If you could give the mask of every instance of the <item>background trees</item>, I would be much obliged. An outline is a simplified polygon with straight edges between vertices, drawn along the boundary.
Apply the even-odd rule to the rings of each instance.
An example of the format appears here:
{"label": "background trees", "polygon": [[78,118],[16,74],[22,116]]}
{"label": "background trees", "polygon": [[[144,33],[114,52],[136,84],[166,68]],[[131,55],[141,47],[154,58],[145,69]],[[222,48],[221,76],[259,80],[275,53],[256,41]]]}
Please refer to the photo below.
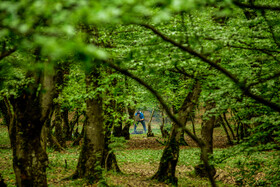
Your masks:
{"label": "background trees", "polygon": [[[0,55],[1,109],[9,128],[15,163],[14,168],[17,175],[18,185],[25,185],[24,176],[32,183],[47,185],[45,174],[47,156],[43,145],[38,144],[44,124],[49,123],[56,104],[57,137],[65,138],[58,141],[63,147],[66,139],[70,139],[74,130],[65,117],[64,133],[59,131],[61,126],[59,118],[62,111],[80,110],[89,122],[92,116],[85,110],[92,105],[85,101],[92,101],[98,92],[104,104],[97,105],[102,113],[98,113],[98,117],[104,114],[108,132],[113,129],[115,136],[129,136],[128,115],[132,116],[135,109],[160,104],[176,125],[194,139],[203,150],[205,147],[204,143],[184,126],[196,108],[192,107],[188,114],[176,114],[187,95],[193,92],[192,85],[194,80],[200,83],[201,87],[198,108],[205,108],[204,124],[207,136],[211,136],[214,127],[221,117],[236,143],[245,142],[247,146],[257,146],[256,151],[279,147],[279,71],[279,5],[277,1],[266,2],[261,0],[249,1],[210,1],[202,0],[185,2],[186,1],[138,1],[66,2],[62,1],[50,2],[39,1],[1,2],[1,44],[2,50]],[[40,171],[39,179],[35,181],[34,173],[27,171],[28,166],[18,169],[17,165],[22,155],[26,155],[26,163],[33,163],[34,159],[40,162],[41,169],[30,169]],[[85,78],[94,66],[102,67],[100,76],[90,77],[87,87],[92,87],[90,82],[98,84],[91,93],[85,92],[86,85]],[[61,69],[67,70],[70,66],[68,79],[63,80]],[[18,147],[19,142],[28,145],[28,149]],[[44,159],[33,158],[31,150]],[[211,153],[211,139],[205,148]],[[228,125],[230,113],[234,129]],[[94,28],[94,32],[83,32],[86,28]],[[16,172],[22,168],[24,175]],[[84,134],[92,133],[85,129]],[[73,80],[77,81],[80,85],[74,84]],[[201,134],[204,140],[206,135]],[[37,146],[33,146],[35,141]],[[207,158],[205,162],[207,168]]]}

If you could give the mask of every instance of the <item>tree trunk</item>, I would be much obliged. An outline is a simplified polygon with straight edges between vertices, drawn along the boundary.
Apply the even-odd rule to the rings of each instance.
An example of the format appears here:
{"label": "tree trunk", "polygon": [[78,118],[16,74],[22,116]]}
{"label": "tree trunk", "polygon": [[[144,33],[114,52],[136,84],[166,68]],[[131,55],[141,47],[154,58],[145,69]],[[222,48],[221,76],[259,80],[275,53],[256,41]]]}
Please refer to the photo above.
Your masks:
{"label": "tree trunk", "polygon": [[154,137],[154,133],[152,133],[151,124],[152,119],[154,114],[154,110],[155,112],[154,107],[151,114],[151,117],[149,121],[147,127],[148,125],[148,130],[147,137]]}
{"label": "tree trunk", "polygon": [[231,138],[229,134],[226,126],[224,121],[223,120],[221,115],[219,118],[219,120],[226,134],[228,140],[228,144],[231,145],[233,144]]}
{"label": "tree trunk", "polygon": [[192,126],[193,134],[196,135],[195,124],[195,115],[193,112],[190,117],[192,124]]}
{"label": "tree trunk", "polygon": [[[213,130],[215,125],[216,119],[215,115],[213,113],[209,112],[207,118],[202,123],[201,135],[202,139],[205,144],[205,150],[208,155],[212,155],[213,153]],[[196,174],[202,177],[207,177],[207,172],[206,172],[204,164],[200,164],[195,167]],[[215,107],[215,102],[210,102],[210,101],[206,103],[206,111],[209,111]],[[216,173],[215,167],[211,166],[211,170],[210,172],[213,177]],[[203,163],[202,156],[204,155],[201,155],[201,160]]]}
{"label": "tree trunk", "polygon": [[[177,179],[175,175],[176,167],[178,161],[179,155],[179,141],[182,130],[175,124],[173,124],[172,129],[167,145],[164,150],[161,159],[158,171],[156,173],[152,178],[162,182],[171,183],[177,185]],[[179,121],[183,124],[186,124],[186,122],[190,114],[193,110],[197,103],[199,96],[201,92],[201,87],[199,83],[200,82],[195,82],[194,85],[193,91],[188,93],[181,107],[178,112]]]}
{"label": "tree trunk", "polygon": [[226,124],[230,131],[234,141],[235,139],[236,141],[236,138],[233,130],[226,117],[226,115],[227,114],[223,113],[223,118],[222,116],[223,120],[227,123]]}
{"label": "tree trunk", "polygon": [[177,140],[176,140],[178,136],[180,133],[180,131],[177,125],[175,124],[173,124],[172,130],[168,141],[166,146],[163,152],[163,154],[161,158],[160,163],[158,170],[152,178],[162,182],[169,183],[176,185],[177,185],[178,180],[176,176],[175,177],[176,166],[178,161],[179,155],[179,144]]}
{"label": "tree trunk", "polygon": [[241,123],[240,128],[240,139],[243,140],[244,138],[244,125],[245,124]]}
{"label": "tree trunk", "polygon": [[[106,170],[112,170],[116,172],[121,172],[117,163],[116,157],[113,150],[109,147],[109,144],[112,143],[112,128],[114,128],[114,114],[113,116],[111,111],[110,113],[110,108],[118,108],[115,103],[116,102],[110,102],[109,104],[105,106],[106,108],[106,110],[104,110],[105,122],[105,140],[104,153],[102,156],[102,168],[104,168]],[[122,133],[121,131],[120,133]]]}
{"label": "tree trunk", "polygon": [[63,108],[62,114],[63,124],[63,135],[65,140],[70,140],[72,139],[72,135],[70,129],[69,121],[68,116],[68,110],[67,108]]}
{"label": "tree trunk", "polygon": [[55,112],[55,118],[54,122],[55,130],[55,136],[58,141],[58,142],[62,147],[66,147],[66,140],[63,135],[63,120],[62,115],[61,108],[60,104],[58,104],[56,109]]}
{"label": "tree trunk", "polygon": [[113,133],[114,137],[122,137],[122,122],[120,121],[116,122],[118,123],[114,123],[113,129]]}
{"label": "tree trunk", "polygon": [[76,146],[80,144],[78,143],[83,139],[84,135],[84,127],[86,126],[87,120],[88,119],[85,119],[81,133],[81,135],[80,133],[78,137],[75,137],[77,138],[73,141],[72,146]]}
{"label": "tree trunk", "polygon": [[[48,164],[48,159],[45,148],[41,143],[41,131],[43,126],[48,118],[52,106],[53,94],[53,76],[44,74],[44,72],[40,72],[39,74],[31,74],[29,71],[28,76],[34,78],[34,83],[29,85],[26,89],[22,89],[21,95],[16,98],[5,98],[5,105],[8,110],[9,126],[8,126],[11,145],[13,153],[13,166],[16,177],[16,182],[17,186],[47,186],[46,168]],[[38,92],[40,84],[42,86],[41,91]]]}
{"label": "tree trunk", "polygon": [[[131,139],[130,138],[130,132],[129,132],[131,125],[133,125],[132,119],[134,119],[134,113],[136,109],[130,104],[124,104],[125,108],[125,112],[127,116],[127,117],[126,121],[122,130],[122,136],[127,140]],[[129,87],[126,75],[125,77],[125,81],[124,79],[125,83],[124,94],[127,94],[127,90],[130,89],[127,87]]]}
{"label": "tree trunk", "polygon": [[[214,114],[210,112],[209,114],[208,112],[207,120],[204,120],[202,123],[201,135],[202,139],[206,145],[206,147],[207,153],[212,154],[213,154],[213,131],[216,120],[216,118]],[[213,102],[206,104],[206,111],[209,111],[215,107],[215,103]]]}
{"label": "tree trunk", "polygon": [[130,125],[128,121],[124,126],[122,130],[122,137],[123,137],[127,140],[131,139],[130,138],[130,132],[129,134]]}
{"label": "tree trunk", "polygon": [[185,139],[185,135],[184,131],[182,131],[180,136],[179,145],[186,146],[188,146],[188,144]]}
{"label": "tree trunk", "polygon": [[[72,137],[72,139],[75,138],[77,138],[79,135],[78,129],[79,125],[79,119],[81,115],[77,109],[75,113],[75,114],[72,120],[69,125],[70,127],[70,133]],[[75,132],[74,133],[74,128],[77,123],[77,128]]]}
{"label": "tree trunk", "polygon": [[2,187],[6,187],[8,185],[6,185],[2,176],[0,172],[0,186]]}
{"label": "tree trunk", "polygon": [[[84,140],[79,158],[77,167],[75,172],[72,178],[86,178],[89,183],[96,183],[101,179],[102,175],[101,165],[102,161],[102,156],[104,152],[104,147],[105,145],[104,140],[103,117],[102,98],[98,92],[94,97],[87,98],[86,102],[87,108],[86,110],[87,122],[84,127]],[[90,75],[86,75],[87,93],[92,89],[97,89],[99,86],[98,80],[100,75],[99,74],[98,69],[95,68]]]}
{"label": "tree trunk", "polygon": [[[109,146],[109,145],[111,142],[111,133],[112,125],[113,127],[112,121],[107,119],[106,123],[105,136],[105,145],[104,152],[102,160],[102,168],[106,168],[104,169],[108,171],[111,170],[112,170],[116,172],[121,172],[121,171],[117,163],[116,157],[114,152]],[[111,115],[107,116],[108,117]]]}
{"label": "tree trunk", "polygon": [[124,126],[122,130],[122,136],[127,140],[131,139],[130,138],[130,134],[129,131],[132,124],[133,126],[133,122],[130,121],[135,118],[134,117],[135,108],[130,108],[132,107],[128,106],[126,108],[125,106],[126,113],[128,117],[127,118]]}
{"label": "tree trunk", "polygon": [[52,111],[49,118],[46,121],[45,125],[43,126],[42,133],[42,139],[46,139],[45,138],[47,139],[42,141],[44,142],[43,146],[45,143],[45,145],[50,147],[54,149],[56,151],[61,151],[65,149],[61,146],[56,138],[52,133],[52,129],[51,122],[52,116],[54,112]]}
{"label": "tree trunk", "polygon": [[55,136],[59,143],[62,147],[66,147],[66,140],[64,130],[64,126],[63,113],[64,109],[62,108],[62,104],[59,102],[61,93],[62,93],[64,87],[65,79],[65,73],[66,75],[69,71],[69,66],[66,64],[59,64],[59,65],[56,71],[55,82],[56,85],[55,90],[55,96],[58,100],[58,101],[55,107],[55,119],[54,123],[55,127]]}
{"label": "tree trunk", "polygon": [[162,138],[167,138],[169,135],[168,131],[165,129],[164,128],[165,122],[164,115],[164,111],[163,108],[161,114],[162,112],[162,124],[160,125],[161,135],[162,133]]}

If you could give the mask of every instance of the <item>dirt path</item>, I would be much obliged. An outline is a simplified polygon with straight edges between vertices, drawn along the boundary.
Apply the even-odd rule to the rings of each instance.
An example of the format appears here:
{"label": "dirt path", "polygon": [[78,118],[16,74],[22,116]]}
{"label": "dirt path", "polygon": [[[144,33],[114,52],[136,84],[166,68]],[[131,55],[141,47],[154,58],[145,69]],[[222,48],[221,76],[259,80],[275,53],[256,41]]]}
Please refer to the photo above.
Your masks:
{"label": "dirt path", "polygon": [[[153,149],[157,150],[160,149],[164,149],[164,145],[163,145],[159,142],[164,142],[164,139],[159,137],[148,137],[150,138],[145,137],[142,135],[133,135],[129,141],[128,139],[127,145],[128,145],[127,149]],[[219,134],[215,136],[213,142],[213,147],[216,148],[224,148],[228,147],[226,136],[220,135]],[[190,138],[188,137],[184,138],[189,145],[190,146],[181,146],[181,150],[182,149],[186,147],[197,147],[196,143]]]}

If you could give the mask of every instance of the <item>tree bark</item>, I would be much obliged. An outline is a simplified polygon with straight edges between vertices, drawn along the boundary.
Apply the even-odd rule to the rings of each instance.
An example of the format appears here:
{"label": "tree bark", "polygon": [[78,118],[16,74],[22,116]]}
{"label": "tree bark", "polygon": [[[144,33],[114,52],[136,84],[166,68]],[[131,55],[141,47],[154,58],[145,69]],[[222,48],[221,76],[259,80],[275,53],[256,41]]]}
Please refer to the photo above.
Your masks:
{"label": "tree bark", "polygon": [[161,134],[162,134],[162,138],[167,138],[169,135],[168,131],[165,129],[164,128],[165,122],[164,115],[164,111],[163,108],[161,114],[162,112],[162,122],[160,126]]}
{"label": "tree bark", "polygon": [[80,144],[78,143],[83,139],[84,135],[84,127],[86,126],[87,120],[88,119],[85,119],[81,133],[81,135],[80,133],[78,137],[75,137],[77,138],[73,141],[72,146],[76,146]]}
{"label": "tree bark", "polygon": [[[13,153],[13,166],[15,173],[17,186],[47,186],[46,168],[48,164],[48,159],[44,145],[41,144],[41,134],[42,128],[48,118],[52,105],[54,84],[52,75],[47,75],[46,72],[42,72],[35,74],[28,72],[28,77],[34,78],[34,83],[29,85],[27,89],[23,87],[21,94],[16,98],[5,98],[5,104],[8,110],[9,126],[8,126],[11,145]],[[41,89],[38,88],[42,85]]]}
{"label": "tree bark", "polygon": [[231,138],[229,134],[226,126],[224,121],[223,120],[221,115],[219,118],[219,120],[220,122],[223,127],[224,130],[226,134],[228,140],[228,144],[231,145],[233,144]]}
{"label": "tree bark", "polygon": [[147,137],[154,137],[154,133],[152,133],[151,124],[152,119],[154,114],[154,110],[155,112],[154,107],[151,114],[151,117],[149,121],[147,127],[148,125],[148,130]]}
{"label": "tree bark", "polygon": [[[84,143],[83,143],[76,170],[72,178],[85,178],[91,183],[96,183],[101,179],[102,175],[101,165],[102,161],[102,156],[104,153],[104,148],[105,144],[104,140],[103,117],[102,98],[98,92],[94,97],[87,98],[86,102],[87,108],[86,110],[87,122],[84,127]],[[98,69],[94,68],[90,75],[86,75],[86,80],[87,90],[88,94],[92,88],[96,90],[99,86],[98,80],[100,76]]]}
{"label": "tree bark", "polygon": [[105,143],[104,152],[102,160],[102,168],[103,168],[108,171],[111,170],[115,171],[116,172],[121,172],[121,171],[117,163],[116,156],[114,152],[109,146],[112,140],[111,139],[111,130],[113,125],[111,121],[107,119],[106,123],[105,136]]}
{"label": "tree bark", "polygon": [[63,120],[62,115],[61,108],[60,104],[57,104],[55,112],[54,127],[55,125],[55,136],[58,141],[58,142],[62,147],[66,147],[66,140],[63,135]]}
{"label": "tree bark", "polygon": [[[78,127],[79,129],[79,119],[81,115],[79,111],[80,110],[76,110],[75,114],[72,120],[72,122],[71,120],[69,124],[70,128],[70,134],[74,136],[71,137],[73,138],[71,139],[76,138],[79,136]],[[77,128],[75,132],[74,133],[74,128],[77,123]]]}
{"label": "tree bark", "polygon": [[69,112],[67,108],[64,107],[62,112],[63,126],[63,135],[65,140],[70,140],[72,139],[72,135],[70,129],[69,121],[68,116],[68,112]]}
{"label": "tree bark", "polygon": [[[179,155],[179,144],[180,136],[182,131],[177,124],[173,124],[171,133],[166,146],[163,152],[158,170],[152,178],[162,182],[171,183],[175,185],[177,185],[177,177],[175,176],[176,166],[178,161]],[[194,83],[193,91],[188,93],[181,107],[178,112],[179,121],[183,124],[186,124],[186,122],[190,114],[193,110],[197,103],[199,96],[201,92],[201,87],[198,81]]]}
{"label": "tree bark", "polygon": [[235,139],[236,141],[236,137],[233,130],[226,117],[226,113],[223,113],[223,118],[222,116],[223,120],[227,123],[226,124],[230,131],[234,141]]}
{"label": "tree bark", "polygon": [[[55,122],[54,120],[55,126],[55,134],[56,138],[61,146],[64,147],[66,147],[66,140],[65,131],[68,131],[68,114],[67,116],[67,120],[65,121],[64,111],[68,109],[63,108],[62,105],[59,100],[60,100],[60,96],[63,90],[65,82],[65,74],[68,74],[69,70],[69,66],[66,64],[59,64],[59,65],[56,71],[55,81],[56,85],[55,90],[55,96],[58,100],[55,107]],[[67,123],[65,126],[65,122]],[[64,129],[66,126],[66,130]]]}
{"label": "tree bark", "polygon": [[[201,136],[206,146],[207,153],[209,154],[213,154],[213,131],[216,120],[216,118],[213,113],[208,113],[207,119],[202,122]],[[206,111],[209,111],[215,107],[215,103],[214,102],[210,102],[206,104]]]}
{"label": "tree bark", "polygon": [[195,124],[195,115],[193,112],[190,117],[192,124],[192,126],[193,134],[196,135]]}
{"label": "tree bark", "polygon": [[[214,113],[209,112],[205,119],[202,123],[201,135],[202,139],[205,144],[205,150],[208,156],[213,154],[213,130],[216,122],[216,118],[214,114]],[[207,177],[207,175],[208,175],[206,170],[204,164],[200,164],[196,166],[195,169],[196,174],[202,177]],[[208,101],[206,104],[206,111],[209,111],[215,107],[215,102],[211,101]],[[210,172],[213,177],[216,173],[214,166],[211,166],[211,170]],[[202,154],[203,154],[201,151],[201,160],[203,163]]]}

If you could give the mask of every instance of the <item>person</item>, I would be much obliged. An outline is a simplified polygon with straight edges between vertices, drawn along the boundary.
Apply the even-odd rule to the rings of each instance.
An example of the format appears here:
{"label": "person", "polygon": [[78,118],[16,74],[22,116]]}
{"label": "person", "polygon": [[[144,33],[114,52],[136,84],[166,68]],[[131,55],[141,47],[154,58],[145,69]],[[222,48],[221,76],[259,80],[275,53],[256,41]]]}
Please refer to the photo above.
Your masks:
{"label": "person", "polygon": [[134,133],[137,134],[137,133],[136,129],[139,122],[141,123],[146,134],[146,128],[144,114],[140,111],[138,110],[135,114],[135,121],[136,121],[134,125]]}

